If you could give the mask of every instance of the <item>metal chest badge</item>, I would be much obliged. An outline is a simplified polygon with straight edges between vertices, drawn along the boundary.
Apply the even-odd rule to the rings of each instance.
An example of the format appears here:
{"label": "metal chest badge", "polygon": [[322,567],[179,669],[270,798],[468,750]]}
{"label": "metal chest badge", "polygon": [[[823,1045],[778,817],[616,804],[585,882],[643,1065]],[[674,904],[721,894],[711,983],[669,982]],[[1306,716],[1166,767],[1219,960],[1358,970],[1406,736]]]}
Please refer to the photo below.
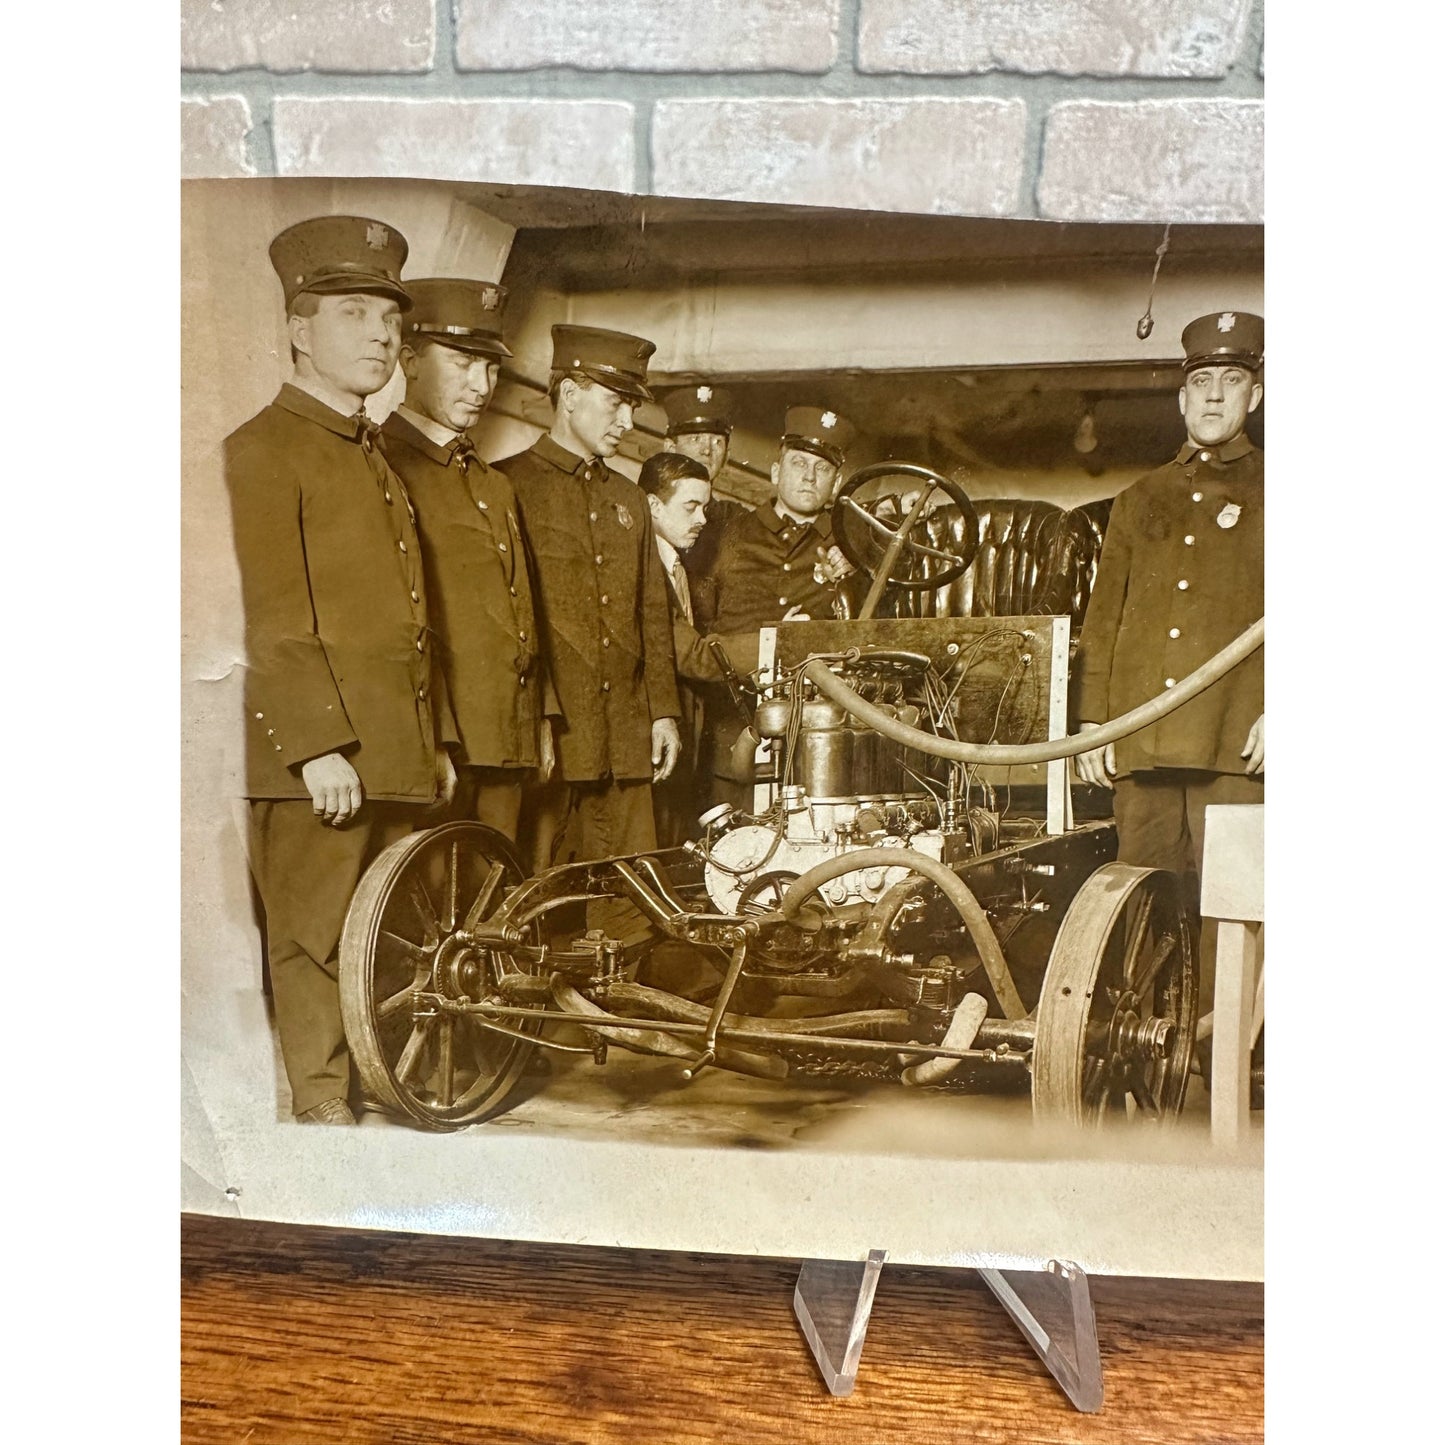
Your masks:
{"label": "metal chest badge", "polygon": [[1241,505],[1233,503],[1227,503],[1218,514],[1216,520],[1219,527],[1226,530],[1235,527],[1241,513]]}
{"label": "metal chest badge", "polygon": [[634,520],[630,511],[624,503],[614,503],[619,524],[626,530],[631,530],[634,526]]}

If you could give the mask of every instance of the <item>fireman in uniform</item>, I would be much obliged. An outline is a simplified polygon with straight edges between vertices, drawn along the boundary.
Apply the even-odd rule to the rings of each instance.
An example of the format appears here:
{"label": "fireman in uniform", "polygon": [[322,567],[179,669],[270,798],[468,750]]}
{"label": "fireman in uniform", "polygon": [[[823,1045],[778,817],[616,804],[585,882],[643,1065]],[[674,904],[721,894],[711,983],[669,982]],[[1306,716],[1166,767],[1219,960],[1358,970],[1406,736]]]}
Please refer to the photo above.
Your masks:
{"label": "fireman in uniform", "polygon": [[456,778],[448,750],[456,736],[428,613],[420,549],[404,484],[388,465],[362,402],[388,382],[397,362],[408,295],[399,278],[408,243],[392,226],[368,218],[332,215],[293,225],[274,239],[269,254],[282,283],[295,373],[273,402],[226,439],[224,457],[246,618],[247,797],[250,801],[250,862],[265,912],[267,953],[280,1041],[296,1116],[306,1122],[352,1124],[350,1063],[338,1001],[338,947],[346,910],[364,868],[387,844],[415,830],[433,804],[450,801]]}
{"label": "fireman in uniform", "polygon": [[498,463],[515,488],[534,553],[544,649],[564,718],[557,737],[561,822],[552,852],[554,861],[584,860],[644,851],[656,846],[651,786],[671,774],[680,748],[678,699],[667,591],[646,499],[636,485],[606,465],[632,426],[634,407],[652,398],[645,379],[654,343],[625,333],[571,324],[552,327],[553,355],[549,392],[554,406],[553,427],[528,450]]}
{"label": "fireman in uniform", "polygon": [[[832,410],[809,406],[788,408],[778,461],[770,469],[776,495],[738,520],[726,531],[708,577],[701,626],[707,631],[727,635],[750,632],[782,620],[831,617],[845,604],[840,588],[853,569],[834,541],[830,510],[853,429],[850,423]],[[729,694],[715,687],[709,691],[705,746],[716,798],[747,810],[752,804],[750,784],[739,776],[740,762],[732,756],[745,727]]]}
{"label": "fireman in uniform", "polygon": [[668,422],[663,451],[692,457],[704,465],[712,496],[707,508],[707,521],[692,547],[682,554],[691,590],[700,596],[707,584],[725,530],[749,510],[743,503],[717,497],[715,488],[729,457],[735,404],[730,392],[705,382],[670,392],[662,401]]}
{"label": "fireman in uniform", "polygon": [[458,808],[515,840],[524,785],[537,769],[545,779],[553,764],[551,718],[561,712],[540,654],[531,564],[510,479],[481,460],[470,437],[494,390],[500,360],[512,355],[500,331],[504,289],[489,282],[458,279],[407,280],[414,307],[406,318],[400,360],[407,382],[406,399],[383,426],[388,458],[405,482],[416,511],[431,608],[458,733]]}
{"label": "fireman in uniform", "polygon": [[[1174,458],[1126,489],[1114,503],[1082,633],[1079,656],[1078,714],[1081,730],[1096,726],[1170,689],[1264,614],[1264,458],[1243,431],[1262,398],[1264,320],[1248,313],[1227,311],[1200,317],[1184,329],[1185,373],[1179,396],[1187,437]],[[1085,782],[1113,789],[1121,862],[1197,874],[1203,858],[1203,809],[1210,803],[1261,803],[1264,795],[1264,669],[1261,649],[1205,691],[1147,730],[1078,758],[1078,773]]]}

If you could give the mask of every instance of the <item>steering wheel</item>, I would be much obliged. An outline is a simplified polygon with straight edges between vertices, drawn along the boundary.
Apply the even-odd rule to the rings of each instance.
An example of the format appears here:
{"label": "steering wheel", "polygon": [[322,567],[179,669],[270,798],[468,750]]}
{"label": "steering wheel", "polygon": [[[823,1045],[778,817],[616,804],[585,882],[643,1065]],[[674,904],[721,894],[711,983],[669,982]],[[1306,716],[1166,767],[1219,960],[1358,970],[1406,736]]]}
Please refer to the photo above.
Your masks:
{"label": "steering wheel", "polygon": [[[960,577],[970,565],[978,548],[978,518],[971,501],[958,483],[924,465],[886,460],[858,470],[841,485],[833,504],[834,534],[842,550],[855,567],[876,579],[886,569],[885,583],[913,591],[929,591],[945,585]],[[909,488],[909,494],[917,492],[921,500],[910,508],[904,504],[904,492],[890,492],[864,506],[853,495],[871,481],[884,476],[917,478],[926,484],[922,489]],[[960,525],[941,538],[933,534],[927,542],[920,536],[930,519],[925,500],[940,491],[957,507]]]}

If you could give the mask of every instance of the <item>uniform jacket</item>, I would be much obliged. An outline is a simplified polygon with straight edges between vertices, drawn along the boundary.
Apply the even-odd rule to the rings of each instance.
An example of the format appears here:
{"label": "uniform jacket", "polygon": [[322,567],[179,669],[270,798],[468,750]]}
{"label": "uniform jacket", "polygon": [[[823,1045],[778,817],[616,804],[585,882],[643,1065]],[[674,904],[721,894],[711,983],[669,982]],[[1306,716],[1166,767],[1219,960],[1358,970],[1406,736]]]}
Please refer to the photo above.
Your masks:
{"label": "uniform jacket", "polygon": [[544,435],[531,449],[495,464],[512,480],[535,559],[537,590],[548,663],[564,717],[557,739],[561,775],[567,781],[648,779],[651,775],[651,721],[679,715],[667,587],[657,551],[647,499],[636,486],[598,460],[589,463]]}
{"label": "uniform jacket", "polygon": [[560,712],[542,658],[533,598],[533,569],[510,480],[474,455],[457,457],[455,444],[442,448],[397,412],[382,427],[388,459],[405,482],[415,509],[427,580],[427,593],[460,741],[456,762],[473,766],[526,768],[537,765],[539,717]]}
{"label": "uniform jacket", "polygon": [[820,546],[826,551],[835,544],[830,515],[825,513],[804,525],[781,515],[769,501],[736,520],[724,531],[706,589],[701,588],[699,622],[711,632],[732,633],[749,631],[778,622],[789,609],[799,604],[814,619],[833,618],[837,589],[813,580]]}
{"label": "uniform jacket", "polygon": [[[1129,487],[1115,501],[1085,618],[1077,661],[1079,720],[1104,722],[1169,689],[1264,614],[1264,454],[1242,435],[1215,452],[1186,443],[1173,460]],[[1154,726],[1115,745],[1119,773],[1165,768],[1201,769],[1221,773],[1244,773],[1245,760],[1239,756],[1252,725],[1264,710],[1262,648],[1217,683]]]}
{"label": "uniform jacket", "polygon": [[246,617],[247,795],[254,798],[303,798],[310,795],[299,774],[302,762],[337,750],[357,769],[368,798],[429,803],[434,798],[437,742],[455,744],[456,733],[428,618],[422,558],[406,492],[367,428],[288,383],[272,404],[225,439],[224,456]]}

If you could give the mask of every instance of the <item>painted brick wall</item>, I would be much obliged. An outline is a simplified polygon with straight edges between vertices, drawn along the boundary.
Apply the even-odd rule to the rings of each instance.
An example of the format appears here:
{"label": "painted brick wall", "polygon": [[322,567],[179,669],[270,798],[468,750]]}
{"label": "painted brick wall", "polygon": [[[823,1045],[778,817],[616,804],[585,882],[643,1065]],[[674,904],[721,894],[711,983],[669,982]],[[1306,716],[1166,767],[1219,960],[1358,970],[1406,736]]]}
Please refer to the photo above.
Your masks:
{"label": "painted brick wall", "polygon": [[183,175],[440,175],[681,195],[1070,220],[1262,221],[1263,217],[1263,0],[768,0],[249,0],[181,0],[181,138]]}

